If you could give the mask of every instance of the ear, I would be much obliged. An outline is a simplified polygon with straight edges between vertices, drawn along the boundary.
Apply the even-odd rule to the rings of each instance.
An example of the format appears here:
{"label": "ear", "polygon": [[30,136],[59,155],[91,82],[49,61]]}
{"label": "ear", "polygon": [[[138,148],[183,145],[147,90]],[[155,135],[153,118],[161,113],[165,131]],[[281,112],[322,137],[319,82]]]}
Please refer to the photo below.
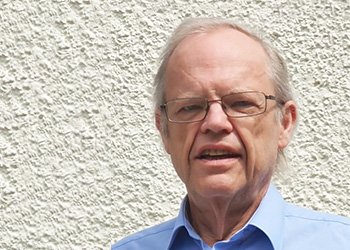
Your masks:
{"label": "ear", "polygon": [[162,121],[162,115],[160,109],[157,109],[155,112],[155,123],[158,130],[161,136],[164,148],[167,153],[170,154],[169,147],[168,136],[167,132],[166,134],[165,132],[167,128],[164,128],[165,124]]}
{"label": "ear", "polygon": [[281,125],[278,147],[281,149],[285,148],[289,143],[292,137],[294,129],[295,129],[297,122],[297,115],[298,117],[296,103],[293,101],[290,101],[286,102],[282,110],[282,116],[280,121]]}

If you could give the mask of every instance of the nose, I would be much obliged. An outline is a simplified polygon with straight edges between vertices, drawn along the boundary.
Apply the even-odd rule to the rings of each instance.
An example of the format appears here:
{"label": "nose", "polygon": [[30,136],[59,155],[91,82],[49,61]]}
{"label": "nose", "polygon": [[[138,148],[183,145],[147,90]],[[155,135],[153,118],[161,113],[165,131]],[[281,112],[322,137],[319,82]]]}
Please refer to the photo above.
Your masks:
{"label": "nose", "polygon": [[209,105],[207,114],[201,126],[201,132],[204,133],[229,133],[233,130],[233,126],[229,118],[224,111],[222,106],[220,102],[210,102]]}

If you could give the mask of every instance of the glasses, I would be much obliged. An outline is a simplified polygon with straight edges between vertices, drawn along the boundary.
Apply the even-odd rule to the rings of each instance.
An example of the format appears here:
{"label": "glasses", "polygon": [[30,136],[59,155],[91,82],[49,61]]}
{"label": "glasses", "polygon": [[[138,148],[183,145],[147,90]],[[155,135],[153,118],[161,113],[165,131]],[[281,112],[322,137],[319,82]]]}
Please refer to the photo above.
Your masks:
{"label": "glasses", "polygon": [[196,122],[204,120],[209,110],[210,104],[216,102],[220,103],[226,115],[233,118],[239,118],[259,115],[265,112],[267,107],[267,100],[273,100],[281,104],[285,103],[278,100],[275,96],[269,95],[256,91],[248,91],[244,92],[232,93],[215,100],[210,100],[201,97],[195,98],[182,98],[171,100],[159,106],[161,109],[165,111],[168,121],[176,123],[187,123]]}

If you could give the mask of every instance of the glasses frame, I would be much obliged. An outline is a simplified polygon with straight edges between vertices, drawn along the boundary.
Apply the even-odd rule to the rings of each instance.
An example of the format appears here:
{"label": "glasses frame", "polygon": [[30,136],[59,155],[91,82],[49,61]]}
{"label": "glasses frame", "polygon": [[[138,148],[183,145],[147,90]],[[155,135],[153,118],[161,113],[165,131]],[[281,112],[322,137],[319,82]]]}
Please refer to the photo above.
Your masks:
{"label": "glasses frame", "polygon": [[[228,117],[233,118],[241,118],[255,116],[260,115],[266,112],[267,108],[267,100],[272,100],[277,102],[279,104],[284,106],[285,102],[281,100],[278,100],[276,96],[271,95],[267,95],[263,92],[259,91],[244,91],[242,92],[233,92],[229,94],[225,95],[218,99],[210,100],[206,98],[197,97],[191,98],[178,98],[170,100],[159,106],[160,109],[165,112],[167,120],[170,122],[175,123],[190,123],[203,121],[206,117],[209,111],[210,105],[212,103],[216,103],[214,102],[220,103],[224,112]],[[244,94],[247,93],[256,93],[264,95],[265,98],[264,109],[261,110],[261,112],[252,114],[248,114],[233,116],[228,114],[223,105],[222,99],[226,97],[227,96],[237,94]],[[198,120],[190,121],[179,121],[173,120],[169,118],[168,113],[167,107],[168,103],[176,101],[182,99],[203,99],[205,100],[207,104],[206,108],[206,112],[203,118]]]}

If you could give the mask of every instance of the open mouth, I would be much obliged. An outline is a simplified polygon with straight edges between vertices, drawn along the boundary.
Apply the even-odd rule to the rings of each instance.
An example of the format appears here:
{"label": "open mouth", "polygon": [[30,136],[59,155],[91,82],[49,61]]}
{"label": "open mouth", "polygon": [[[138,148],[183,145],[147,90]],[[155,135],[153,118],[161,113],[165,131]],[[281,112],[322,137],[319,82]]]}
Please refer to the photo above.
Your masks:
{"label": "open mouth", "polygon": [[214,150],[210,149],[212,150],[205,150],[196,158],[203,160],[216,160],[227,159],[231,159],[235,158],[240,157],[240,155],[235,153],[224,150]]}

